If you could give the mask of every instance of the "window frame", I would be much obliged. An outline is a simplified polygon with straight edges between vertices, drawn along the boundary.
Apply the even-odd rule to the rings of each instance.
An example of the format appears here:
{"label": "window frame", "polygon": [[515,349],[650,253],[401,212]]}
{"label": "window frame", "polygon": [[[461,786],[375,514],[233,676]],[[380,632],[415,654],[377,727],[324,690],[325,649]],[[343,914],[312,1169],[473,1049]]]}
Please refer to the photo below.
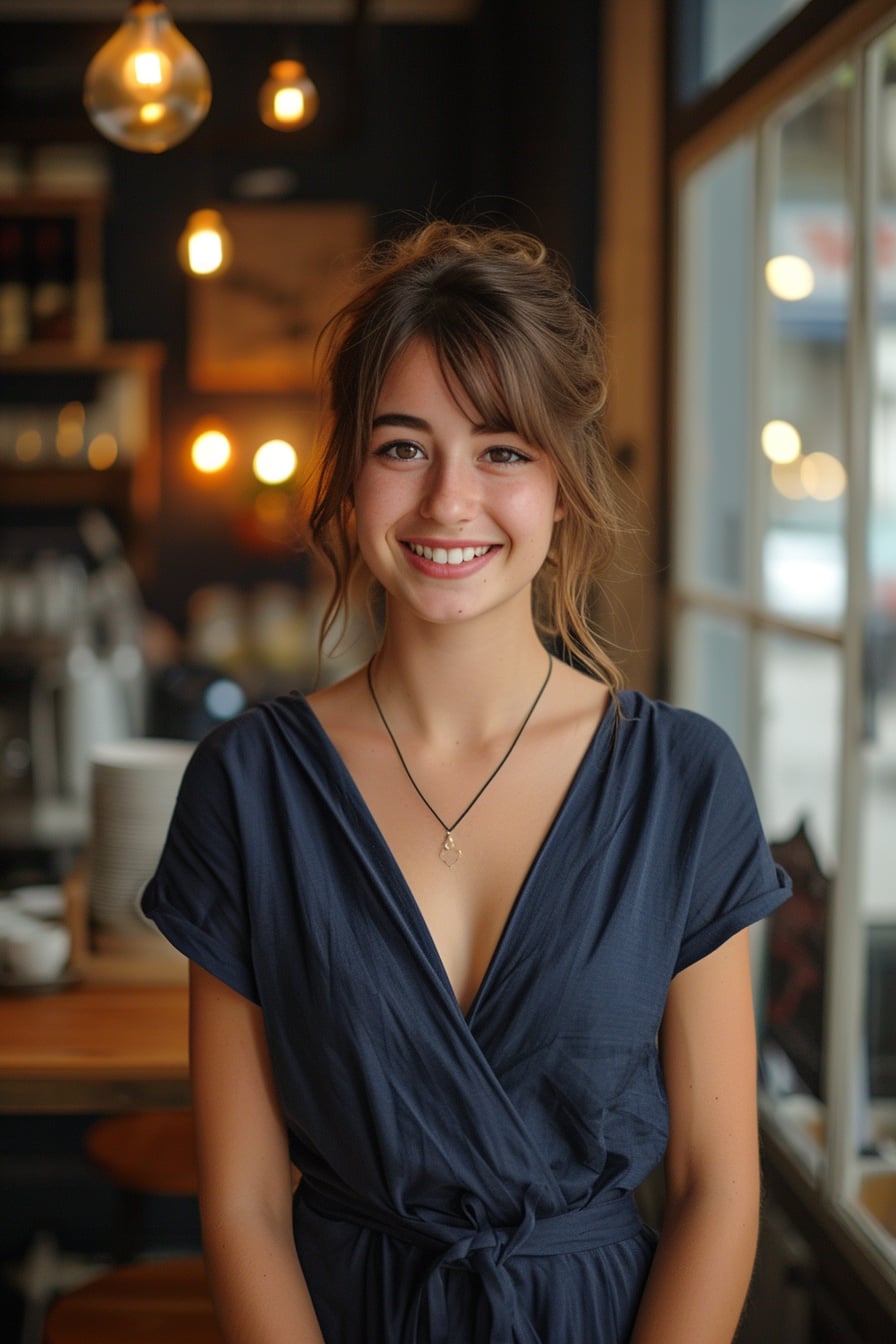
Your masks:
{"label": "window frame", "polygon": [[[839,774],[839,864],[830,902],[824,1052],[829,1098],[827,1139],[819,1158],[800,1150],[771,1097],[761,1097],[761,1117],[769,1149],[785,1174],[877,1294],[896,1304],[896,1256],[892,1239],[856,1199],[859,1171],[856,1148],[858,1104],[853,1067],[863,1036],[864,918],[860,905],[861,819],[857,800],[863,788],[861,733],[863,631],[867,578],[865,547],[869,512],[870,408],[874,376],[869,345],[874,313],[868,224],[876,201],[873,168],[880,131],[872,50],[879,36],[896,23],[896,6],[889,0],[812,0],[723,82],[689,103],[675,96],[677,22],[682,5],[667,4],[667,213],[670,229],[666,347],[671,352],[666,373],[670,520],[676,517],[680,379],[676,338],[684,305],[678,282],[684,243],[679,225],[690,175],[740,139],[752,140],[755,155],[756,211],[754,222],[756,285],[752,334],[751,413],[759,421],[768,379],[764,364],[762,304],[769,301],[759,273],[765,255],[773,178],[771,163],[775,125],[799,99],[808,96],[847,60],[856,73],[850,104],[848,201],[857,224],[853,244],[853,275],[845,348],[844,459],[849,478],[846,521],[847,593],[843,622],[834,629],[771,614],[762,604],[758,573],[763,520],[759,454],[751,462],[747,593],[743,598],[681,585],[669,555],[667,598],[670,657],[676,646],[675,629],[684,610],[732,619],[742,626],[750,649],[746,717],[757,723],[759,683],[757,648],[763,633],[793,634],[843,651],[843,696]],[[756,769],[755,747],[745,752],[748,769]],[[752,424],[756,443],[760,424]]]}

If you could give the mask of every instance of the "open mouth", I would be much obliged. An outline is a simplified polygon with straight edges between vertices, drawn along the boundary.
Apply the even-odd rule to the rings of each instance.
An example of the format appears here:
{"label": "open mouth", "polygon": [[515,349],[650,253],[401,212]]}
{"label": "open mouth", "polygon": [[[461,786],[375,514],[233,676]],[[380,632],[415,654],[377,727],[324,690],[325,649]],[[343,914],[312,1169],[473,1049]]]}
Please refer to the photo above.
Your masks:
{"label": "open mouth", "polygon": [[446,548],[440,547],[432,547],[412,542],[406,542],[405,544],[411,552],[419,557],[437,563],[458,566],[482,557],[494,548],[490,545],[484,545]]}

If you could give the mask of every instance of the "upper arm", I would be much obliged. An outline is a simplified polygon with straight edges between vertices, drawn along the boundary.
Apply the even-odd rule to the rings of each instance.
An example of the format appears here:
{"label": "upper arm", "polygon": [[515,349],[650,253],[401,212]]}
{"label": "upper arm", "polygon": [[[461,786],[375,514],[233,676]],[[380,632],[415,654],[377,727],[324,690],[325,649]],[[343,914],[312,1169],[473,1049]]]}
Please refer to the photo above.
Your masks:
{"label": "upper arm", "polygon": [[670,1135],[666,1159],[666,1191],[672,1200],[694,1190],[713,1188],[735,1197],[758,1202],[758,1151],[756,1081],[756,1047],[749,958],[749,934],[745,929],[677,975],[670,985],[660,1035],[660,1048],[669,1103]]}
{"label": "upper arm", "polygon": [[196,1125],[200,1189],[204,1212],[238,1206],[262,1207],[279,1219],[291,1219],[291,1179],[286,1134],[275,1089],[260,1007],[193,962],[190,967],[190,1052],[193,1105]]}

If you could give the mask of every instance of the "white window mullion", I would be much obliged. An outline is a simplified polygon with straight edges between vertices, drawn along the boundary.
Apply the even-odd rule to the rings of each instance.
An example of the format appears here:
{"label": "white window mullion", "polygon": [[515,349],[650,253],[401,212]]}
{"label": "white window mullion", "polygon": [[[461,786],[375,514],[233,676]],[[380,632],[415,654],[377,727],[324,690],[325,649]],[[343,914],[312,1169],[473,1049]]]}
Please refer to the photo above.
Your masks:
{"label": "white window mullion", "polygon": [[828,1104],[828,1191],[838,1204],[855,1197],[856,1157],[865,1135],[867,1086],[862,1029],[865,943],[860,886],[862,766],[862,672],[866,603],[866,529],[868,490],[869,428],[867,409],[870,403],[868,288],[873,253],[869,246],[869,194],[868,169],[871,147],[866,133],[873,110],[862,61],[858,53],[853,67],[855,79],[850,109],[850,199],[853,221],[852,280],[846,356],[845,453],[848,481],[847,514],[847,598],[844,625],[844,694],[841,749],[839,870],[834,885],[829,924],[825,1056]]}
{"label": "white window mullion", "polygon": [[[753,322],[750,337],[752,354],[750,412],[750,474],[751,502],[747,523],[749,530],[748,573],[748,597],[751,608],[758,612],[763,606],[762,570],[767,479],[766,464],[759,447],[762,427],[766,420],[769,400],[769,332],[771,328],[771,296],[765,281],[765,264],[771,253],[771,215],[778,170],[777,139],[766,121],[756,132],[755,147],[754,257],[753,261],[754,289]],[[763,627],[754,620],[750,625],[747,691],[748,752],[746,763],[753,780],[760,779],[760,734],[754,729],[761,719]]]}

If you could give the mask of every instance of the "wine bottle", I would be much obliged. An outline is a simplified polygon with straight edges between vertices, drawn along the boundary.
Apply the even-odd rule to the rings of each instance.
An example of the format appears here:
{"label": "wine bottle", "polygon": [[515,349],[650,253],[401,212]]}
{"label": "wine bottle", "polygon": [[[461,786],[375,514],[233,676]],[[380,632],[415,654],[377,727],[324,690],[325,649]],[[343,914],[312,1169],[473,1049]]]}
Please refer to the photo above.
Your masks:
{"label": "wine bottle", "polygon": [[0,352],[12,353],[22,349],[28,342],[30,334],[29,296],[25,250],[25,231],[23,223],[13,220],[0,221]]}
{"label": "wine bottle", "polygon": [[33,238],[33,269],[31,295],[31,315],[32,339],[36,341],[71,341],[75,335],[74,251],[70,232],[62,220],[39,220],[35,222]]}

